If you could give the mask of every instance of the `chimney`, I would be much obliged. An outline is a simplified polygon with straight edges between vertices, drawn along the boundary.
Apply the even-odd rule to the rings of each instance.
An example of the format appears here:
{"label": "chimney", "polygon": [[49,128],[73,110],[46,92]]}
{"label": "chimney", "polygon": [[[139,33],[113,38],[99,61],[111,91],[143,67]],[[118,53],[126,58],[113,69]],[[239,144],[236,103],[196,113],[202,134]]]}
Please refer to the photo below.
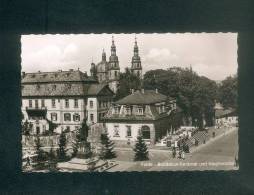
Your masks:
{"label": "chimney", "polygon": [[158,89],[156,87],[155,92],[158,93]]}
{"label": "chimney", "polygon": [[145,91],[142,87],[141,91],[144,95]]}

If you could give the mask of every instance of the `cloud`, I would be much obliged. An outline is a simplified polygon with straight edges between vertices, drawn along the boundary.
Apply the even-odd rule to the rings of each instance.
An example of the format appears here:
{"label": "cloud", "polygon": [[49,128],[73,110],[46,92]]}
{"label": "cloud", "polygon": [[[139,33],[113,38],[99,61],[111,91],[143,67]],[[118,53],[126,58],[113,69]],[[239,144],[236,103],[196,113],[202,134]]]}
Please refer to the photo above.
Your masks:
{"label": "cloud", "polygon": [[178,59],[178,56],[174,53],[168,49],[166,48],[158,49],[160,48],[153,48],[148,51],[148,52],[144,57],[144,61],[148,61],[159,62],[168,61],[173,59],[174,60]]}
{"label": "cloud", "polygon": [[41,48],[38,50],[33,50],[28,53],[22,53],[22,65],[28,67],[33,71],[43,70],[44,71],[54,71],[56,65],[61,65],[63,69],[64,68],[71,68],[67,66],[70,65],[75,65],[77,64],[78,54],[79,51],[77,46],[75,44],[71,43],[64,46],[60,46],[55,44],[46,45],[46,46]]}
{"label": "cloud", "polygon": [[235,69],[225,68],[221,68],[224,66],[220,64],[212,64],[198,63],[196,64],[192,64],[192,69],[200,75],[205,76],[209,78],[212,78],[216,80],[221,80],[225,79],[225,75],[232,75],[236,74],[236,70]]}

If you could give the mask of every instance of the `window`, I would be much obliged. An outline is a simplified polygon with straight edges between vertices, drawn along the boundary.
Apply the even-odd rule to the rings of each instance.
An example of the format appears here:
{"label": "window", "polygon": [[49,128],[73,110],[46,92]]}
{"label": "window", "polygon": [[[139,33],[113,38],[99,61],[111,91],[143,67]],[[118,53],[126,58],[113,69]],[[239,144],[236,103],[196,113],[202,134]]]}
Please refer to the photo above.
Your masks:
{"label": "window", "polygon": [[57,121],[57,113],[51,113],[51,121]]}
{"label": "window", "polygon": [[90,108],[93,108],[93,101],[90,101],[89,104],[90,104]]}
{"label": "window", "polygon": [[126,126],[127,130],[127,137],[131,137],[131,126]]}
{"label": "window", "polygon": [[65,113],[64,116],[64,121],[71,121],[71,114],[69,113]]}
{"label": "window", "polygon": [[32,100],[29,100],[29,107],[32,107]]}
{"label": "window", "polygon": [[65,99],[65,108],[69,108],[69,100],[67,99]]}
{"label": "window", "polygon": [[93,122],[94,122],[94,115],[92,114],[90,114],[90,121]]}
{"label": "window", "polygon": [[77,108],[78,108],[78,99],[74,99],[74,107]]}
{"label": "window", "polygon": [[43,132],[47,131],[46,130],[46,125],[41,126],[43,127]]}
{"label": "window", "polygon": [[41,101],[41,107],[45,107],[45,100],[43,98]]}
{"label": "window", "polygon": [[117,77],[117,71],[115,71],[115,77]]}
{"label": "window", "polygon": [[150,139],[150,128],[147,126],[142,126],[141,131],[143,139]]}
{"label": "window", "polygon": [[140,107],[138,109],[138,115],[143,115],[143,109],[144,108]]}
{"label": "window", "polygon": [[129,106],[127,106],[125,110],[126,111],[126,115],[131,115],[131,110]]}
{"label": "window", "polygon": [[55,99],[52,99],[52,108],[55,108]]}
{"label": "window", "polygon": [[38,105],[38,100],[35,100],[35,108],[36,108],[40,107]]}
{"label": "window", "polygon": [[114,135],[112,136],[117,137],[121,136],[119,134],[119,127],[120,126],[116,125],[114,127]]}
{"label": "window", "polygon": [[73,121],[80,121],[80,115],[77,113],[76,112],[73,116]]}

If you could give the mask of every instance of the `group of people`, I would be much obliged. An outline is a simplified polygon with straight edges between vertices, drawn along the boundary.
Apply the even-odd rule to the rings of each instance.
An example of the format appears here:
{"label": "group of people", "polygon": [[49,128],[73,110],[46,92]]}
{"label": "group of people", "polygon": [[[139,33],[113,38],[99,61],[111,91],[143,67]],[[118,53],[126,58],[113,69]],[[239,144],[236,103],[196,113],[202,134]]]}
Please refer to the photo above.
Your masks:
{"label": "group of people", "polygon": [[177,155],[177,154],[176,148],[174,146],[172,153],[173,158],[176,158],[176,157],[180,159],[183,159],[184,161],[185,157],[185,152],[181,149],[179,150],[178,155],[178,156]]}

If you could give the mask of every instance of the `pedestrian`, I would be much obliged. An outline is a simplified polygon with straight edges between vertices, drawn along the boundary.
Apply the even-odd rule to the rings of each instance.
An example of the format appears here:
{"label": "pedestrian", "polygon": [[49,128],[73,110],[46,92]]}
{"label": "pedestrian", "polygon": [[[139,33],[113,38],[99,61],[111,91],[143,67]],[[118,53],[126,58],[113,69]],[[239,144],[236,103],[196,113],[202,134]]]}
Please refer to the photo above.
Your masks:
{"label": "pedestrian", "polygon": [[174,159],[176,156],[176,148],[174,146],[172,154]]}
{"label": "pedestrian", "polygon": [[184,160],[185,159],[185,155],[184,150],[181,154],[182,157],[180,157]]}
{"label": "pedestrian", "polygon": [[27,160],[27,166],[30,166],[30,159],[28,155]]}
{"label": "pedestrian", "polygon": [[235,166],[238,167],[238,159],[235,155]]}
{"label": "pedestrian", "polygon": [[179,154],[178,158],[181,159],[182,155],[182,151],[180,150],[179,149]]}

